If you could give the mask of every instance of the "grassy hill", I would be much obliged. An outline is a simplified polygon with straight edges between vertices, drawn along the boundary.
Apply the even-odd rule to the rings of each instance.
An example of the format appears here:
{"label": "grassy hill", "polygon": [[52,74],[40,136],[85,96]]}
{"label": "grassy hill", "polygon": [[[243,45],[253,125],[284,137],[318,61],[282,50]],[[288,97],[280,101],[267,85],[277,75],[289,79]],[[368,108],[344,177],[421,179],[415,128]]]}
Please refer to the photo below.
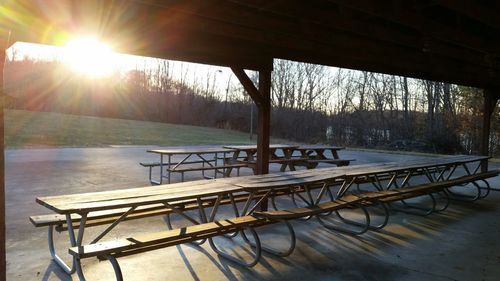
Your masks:
{"label": "grassy hill", "polygon": [[47,146],[68,147],[94,147],[112,145],[185,145],[212,144],[246,144],[251,143],[248,133],[203,127],[168,124],[163,123],[81,116],[70,115],[57,113],[35,112],[16,110],[5,110],[5,134],[7,147],[43,147]]}

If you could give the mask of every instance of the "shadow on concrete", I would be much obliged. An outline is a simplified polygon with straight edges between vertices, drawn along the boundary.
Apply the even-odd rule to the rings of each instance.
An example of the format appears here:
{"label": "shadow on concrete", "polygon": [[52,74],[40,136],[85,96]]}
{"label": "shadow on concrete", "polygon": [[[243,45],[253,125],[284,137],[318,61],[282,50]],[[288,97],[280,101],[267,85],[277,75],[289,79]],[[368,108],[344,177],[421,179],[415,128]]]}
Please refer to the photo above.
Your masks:
{"label": "shadow on concrete", "polygon": [[73,280],[72,277],[60,269],[60,267],[53,261],[51,261],[46,270],[43,276],[42,281],[48,281],[51,276],[54,275],[60,280],[63,281],[69,281]]}

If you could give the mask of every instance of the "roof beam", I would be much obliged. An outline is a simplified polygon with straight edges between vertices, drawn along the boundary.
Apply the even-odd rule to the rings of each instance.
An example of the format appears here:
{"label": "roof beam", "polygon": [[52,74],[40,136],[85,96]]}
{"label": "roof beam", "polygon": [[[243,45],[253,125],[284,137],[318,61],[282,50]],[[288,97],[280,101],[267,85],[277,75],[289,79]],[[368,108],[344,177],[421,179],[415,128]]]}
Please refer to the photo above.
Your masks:
{"label": "roof beam", "polygon": [[[212,33],[222,37],[226,36],[235,39],[247,41],[246,46],[256,52],[267,56],[323,64],[361,69],[366,69],[363,62],[367,64],[371,71],[395,74],[397,69],[401,69],[408,76],[427,79],[447,81],[460,84],[470,84],[472,79],[480,73],[489,72],[488,68],[463,63],[445,57],[441,57],[412,48],[402,48],[396,45],[390,44],[385,45],[378,42],[343,32],[329,32],[330,39],[326,38],[313,27],[305,38],[315,37],[314,39],[306,40],[299,36],[262,30],[200,17],[191,16],[189,21],[185,22],[180,18],[178,22],[174,20],[169,23],[178,29],[180,25],[188,31],[179,32],[183,34],[189,32]],[[337,58],[331,59],[334,53],[342,54],[348,59],[353,59],[351,63]],[[446,73],[442,70],[447,67],[454,69],[460,69],[461,73]],[[422,69],[424,74],[420,74],[416,71],[407,71],[412,67]],[[325,56],[323,60],[310,59],[319,54]],[[476,86],[483,85],[485,81],[473,82]],[[494,70],[491,77],[498,77]],[[324,41],[319,41],[318,38],[324,38]],[[231,48],[236,47],[229,43]],[[376,62],[379,67],[374,67]],[[485,74],[485,79],[490,76]]]}
{"label": "roof beam", "polygon": [[460,46],[473,49],[482,52],[497,56],[500,55],[500,43],[497,38],[486,40],[485,39],[449,26],[433,20],[428,19],[410,10],[406,1],[381,1],[359,0],[354,1],[350,0],[326,0],[332,3],[358,10],[378,17],[413,28],[436,39],[454,44]]}
{"label": "roof beam", "polygon": [[498,15],[498,11],[500,11],[500,7],[496,1],[488,1],[486,5],[484,1],[467,1],[445,0],[435,0],[438,4],[451,10],[453,10],[468,17],[472,18],[482,23],[494,28],[500,29],[500,21]]}
{"label": "roof beam", "polygon": [[190,16],[190,21],[178,24],[184,26],[188,24],[194,28],[203,29],[204,32],[222,34],[248,40],[253,40],[266,44],[276,43],[292,47],[299,40],[315,43],[327,44],[331,41],[338,40],[338,32],[346,31],[355,36],[361,36],[366,39],[375,40],[380,44],[388,43],[412,48],[439,56],[449,57],[461,61],[486,67],[496,68],[500,70],[500,66],[487,59],[483,53],[455,46],[427,37],[423,38],[419,32],[413,35],[387,26],[382,26],[360,20],[359,15],[353,14],[353,10],[344,8],[336,13],[332,13],[331,8],[334,4],[329,4],[323,9],[317,5],[310,4],[306,5],[300,1],[293,0],[285,1],[274,1],[264,6],[262,0],[236,1],[236,3],[217,0],[208,0],[203,3],[212,3],[203,9],[195,9],[189,0],[186,5],[168,5],[164,2],[152,1],[146,1],[150,4]]}
{"label": "roof beam", "polygon": [[[301,1],[294,0],[280,1],[274,1],[266,5],[264,0],[247,0],[245,1],[234,1],[242,7],[246,7],[245,11],[247,15],[251,9],[254,14],[259,13],[258,18],[275,19],[279,16],[286,17],[286,22],[298,21],[299,18],[301,25],[285,27],[282,23],[279,29],[274,27],[273,31],[292,33],[300,33],[307,36],[312,40],[320,40],[324,41],[335,40],[332,30],[348,32],[355,36],[360,36],[364,38],[377,41],[381,44],[388,43],[413,48],[417,50],[439,56],[447,57],[473,64],[496,68],[500,67],[492,63],[483,53],[470,49],[466,49],[438,40],[433,39],[416,30],[413,34],[407,31],[399,30],[387,24],[383,25],[372,23],[366,15],[362,19],[362,14],[347,7],[338,6],[336,9],[332,9],[333,3],[325,6],[326,2],[322,2],[322,7],[317,0],[306,5]],[[234,17],[234,24],[249,26],[255,23],[245,21],[245,17]],[[222,7],[218,5],[217,9],[221,14],[216,16],[222,20],[227,13],[222,11],[229,10],[227,6]],[[268,25],[275,26],[272,22],[266,21]]]}
{"label": "roof beam", "polygon": [[[430,53],[426,53],[410,48],[402,48],[392,45],[382,45],[372,41],[358,38],[348,34],[338,33],[332,33],[332,37],[338,39],[328,44],[311,44],[311,43],[284,37],[278,37],[282,40],[272,40],[266,35],[260,35],[264,32],[258,31],[247,32],[238,35],[238,30],[233,30],[231,25],[226,28],[213,28],[207,27],[206,33],[210,30],[216,30],[224,34],[228,33],[236,37],[246,38],[249,40],[248,47],[258,52],[266,53],[271,45],[275,51],[268,54],[269,56],[287,59],[293,59],[308,62],[309,57],[314,57],[311,53],[324,55],[325,59],[316,61],[316,63],[338,66],[345,66],[332,63],[329,59],[333,53],[338,53],[343,54],[346,58],[359,59],[359,61],[378,61],[380,67],[371,71],[380,72],[387,72],[387,66],[391,66],[390,69],[397,69],[397,65],[408,65],[414,67],[418,67],[421,65],[428,68],[425,77],[429,79],[437,80],[444,79],[449,80],[453,76],[459,77],[451,80],[456,83],[462,84],[469,83],[469,77],[476,77],[478,73],[493,72],[491,76],[485,74],[485,78],[490,77],[498,77],[498,72],[492,71],[488,68],[475,65],[465,64],[459,61],[441,57],[437,57]],[[443,75],[438,72],[447,67],[454,69],[460,69],[460,73],[456,73]],[[355,64],[357,69],[364,69],[362,64]],[[415,72],[411,72],[411,77],[421,77]],[[439,75],[429,75],[435,72]]]}

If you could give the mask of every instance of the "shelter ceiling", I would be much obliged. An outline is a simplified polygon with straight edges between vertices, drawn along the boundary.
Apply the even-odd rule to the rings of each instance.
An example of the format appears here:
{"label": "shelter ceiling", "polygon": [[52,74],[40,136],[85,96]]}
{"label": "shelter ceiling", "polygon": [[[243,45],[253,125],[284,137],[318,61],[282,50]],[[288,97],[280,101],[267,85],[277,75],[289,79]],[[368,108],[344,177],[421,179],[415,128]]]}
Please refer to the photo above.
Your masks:
{"label": "shelter ceiling", "polygon": [[4,14],[0,26],[5,30],[12,30],[12,40],[51,44],[62,44],[69,34],[96,34],[113,45],[116,51],[132,54],[227,66],[237,66],[250,69],[268,69],[272,67],[272,59],[277,58],[435,80],[480,87],[500,88],[500,19],[496,14],[500,9],[497,1],[409,0],[274,0],[141,0],[116,1],[40,0],[36,1],[20,0],[16,1],[6,0],[2,8]]}

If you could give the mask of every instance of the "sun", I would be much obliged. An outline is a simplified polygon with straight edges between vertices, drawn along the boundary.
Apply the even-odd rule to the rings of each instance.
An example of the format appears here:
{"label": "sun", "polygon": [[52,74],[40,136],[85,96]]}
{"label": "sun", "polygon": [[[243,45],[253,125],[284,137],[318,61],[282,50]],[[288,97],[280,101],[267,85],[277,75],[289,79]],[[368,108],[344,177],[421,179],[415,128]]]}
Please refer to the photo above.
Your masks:
{"label": "sun", "polygon": [[96,78],[103,77],[111,75],[115,67],[115,63],[114,61],[115,55],[109,46],[92,37],[84,37],[75,39],[68,42],[65,47],[64,58],[64,62],[70,66],[75,72],[91,77]]}

